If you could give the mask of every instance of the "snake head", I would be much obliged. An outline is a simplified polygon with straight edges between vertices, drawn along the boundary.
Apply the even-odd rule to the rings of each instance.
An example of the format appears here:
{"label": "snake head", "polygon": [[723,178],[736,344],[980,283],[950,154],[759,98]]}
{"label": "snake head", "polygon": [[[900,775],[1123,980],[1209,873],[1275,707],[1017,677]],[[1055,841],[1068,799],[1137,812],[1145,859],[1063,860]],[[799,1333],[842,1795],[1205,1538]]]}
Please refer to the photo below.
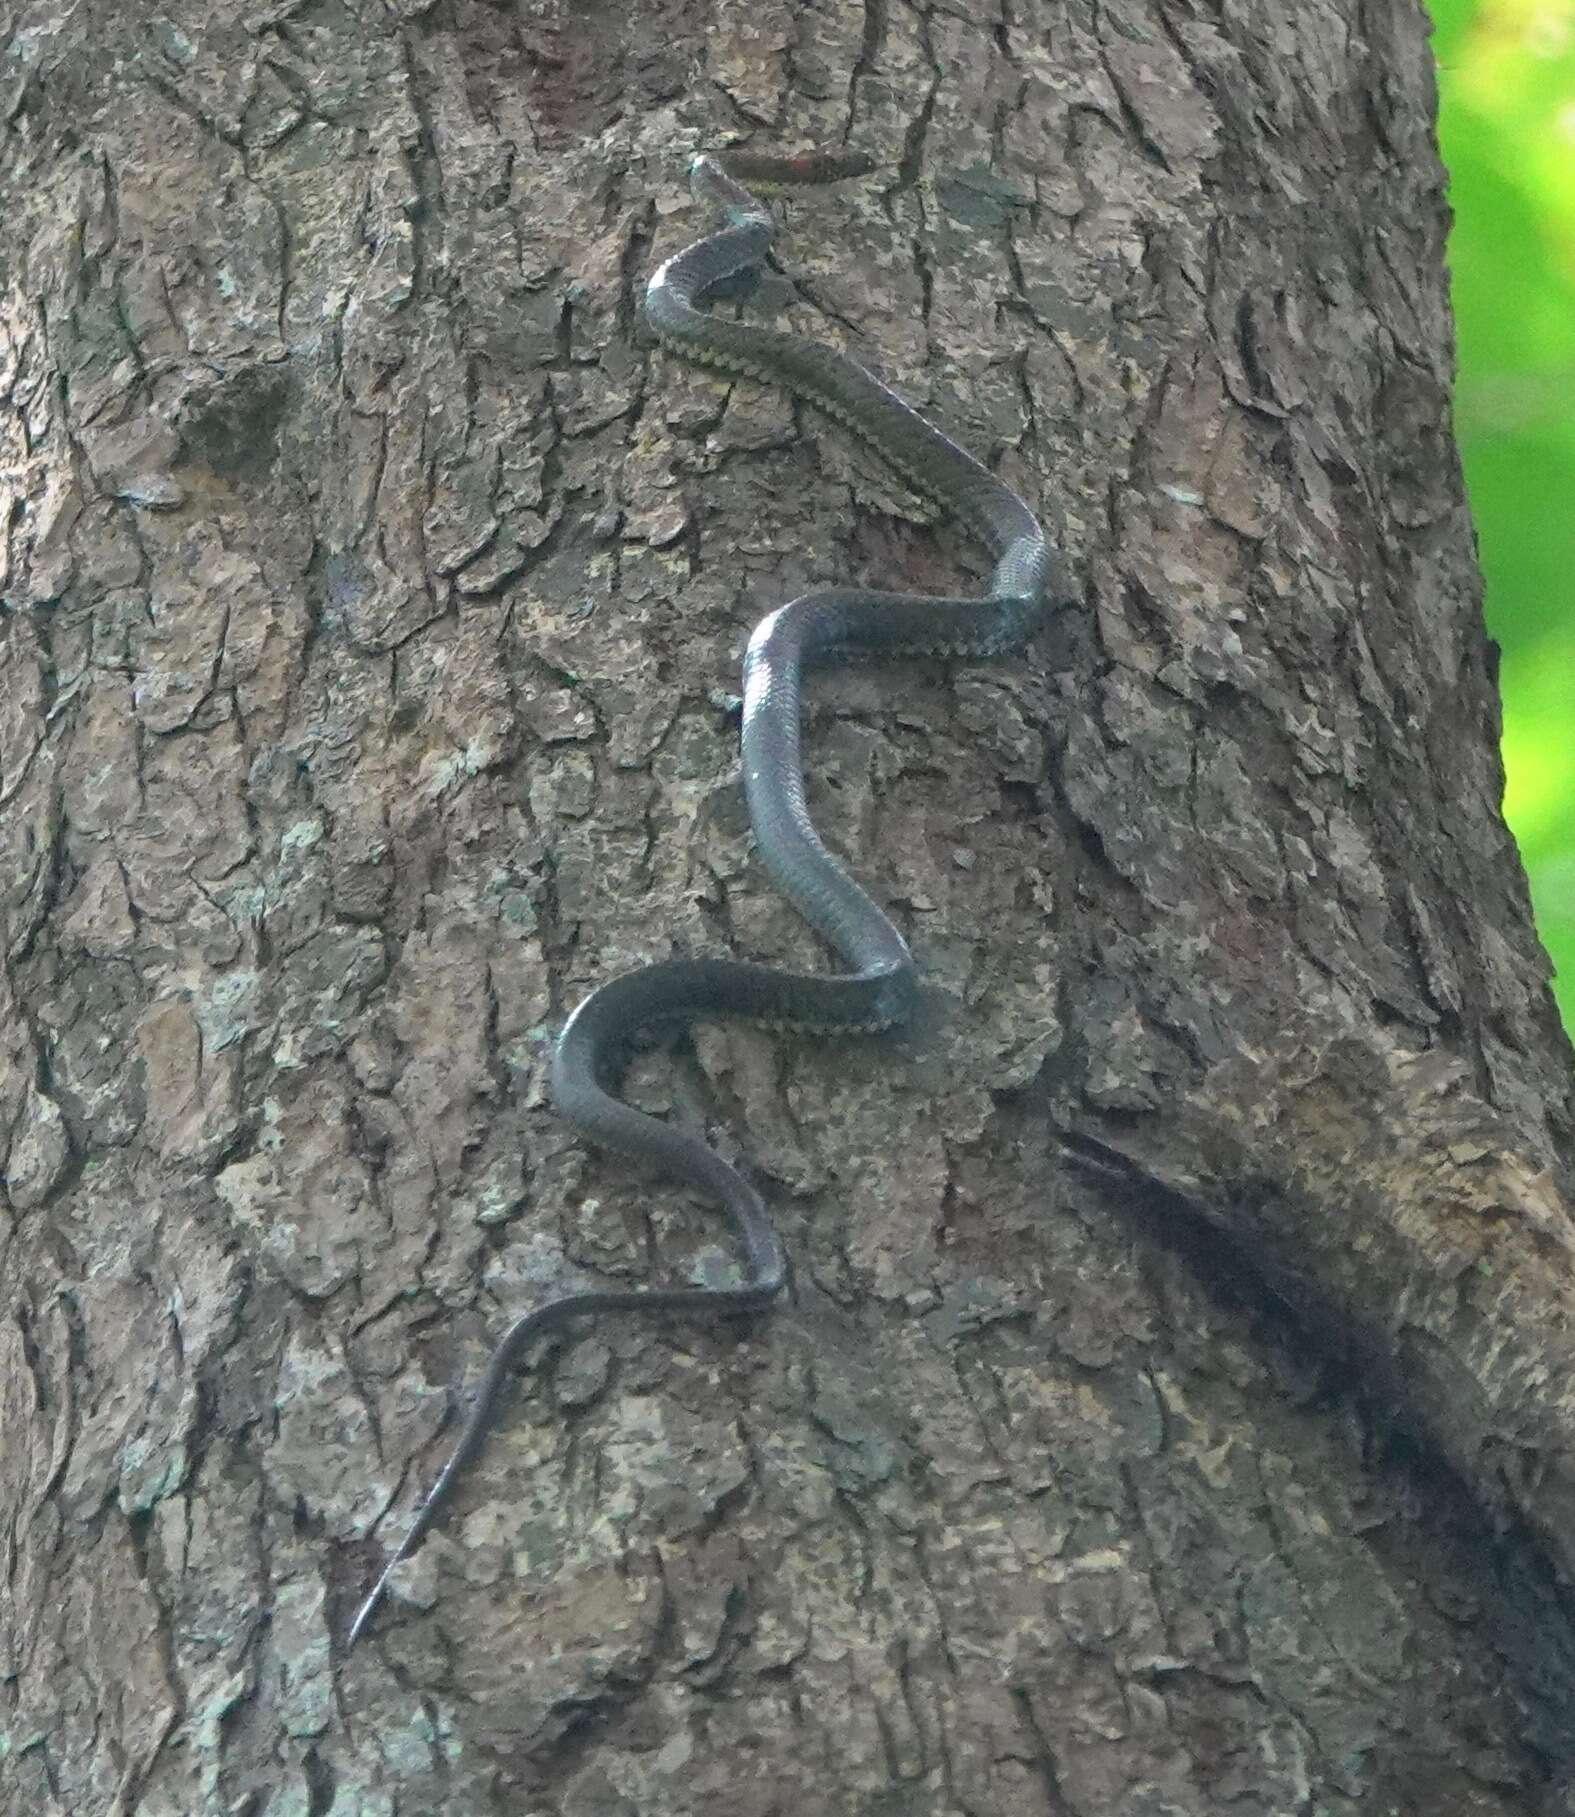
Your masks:
{"label": "snake head", "polygon": [[723,164],[714,154],[702,152],[691,157],[688,167],[688,175],[691,192],[697,201],[715,203],[725,207],[729,199],[729,192],[740,187],[727,173]]}
{"label": "snake head", "polygon": [[769,231],[772,223],[769,209],[759,201],[730,173],[722,159],[708,153],[701,153],[692,158],[689,168],[690,189],[695,199],[719,208],[730,227],[763,226]]}

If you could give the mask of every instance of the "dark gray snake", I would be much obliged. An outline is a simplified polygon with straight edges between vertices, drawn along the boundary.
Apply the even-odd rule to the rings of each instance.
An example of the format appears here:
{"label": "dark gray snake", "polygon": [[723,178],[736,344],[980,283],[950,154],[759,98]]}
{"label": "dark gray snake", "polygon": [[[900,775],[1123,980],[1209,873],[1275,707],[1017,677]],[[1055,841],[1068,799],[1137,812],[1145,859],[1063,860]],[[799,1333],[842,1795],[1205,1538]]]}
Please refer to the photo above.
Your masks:
{"label": "dark gray snake", "polygon": [[800,749],[800,689],[804,667],[848,656],[997,655],[1021,646],[1050,601],[1069,598],[1063,571],[1032,511],[1015,493],[859,365],[828,347],[793,335],[712,315],[695,305],[714,287],[762,266],[773,237],[773,217],[742,184],[821,182],[869,170],[868,160],[844,155],[781,159],[733,155],[695,158],[690,181],[696,198],[720,207],[726,224],[666,261],[648,282],[645,317],[659,339],[689,360],[778,383],[839,420],[914,488],[957,516],[989,546],[996,561],[985,598],[929,597],[840,587],[805,595],[773,611],[755,628],[745,657],[742,756],[749,812],[758,848],[776,884],[838,952],[849,969],[838,975],[806,975],[727,959],[672,960],[616,978],[586,996],[567,1022],[551,1059],[551,1088],[558,1112],[588,1138],[658,1166],[721,1202],[736,1226],[747,1268],[743,1287],[593,1291],[559,1299],[517,1318],[495,1348],[456,1446],[406,1536],[354,1619],[347,1643],[353,1647],[375,1613],[394,1569],[419,1545],[486,1436],[511,1369],[533,1338],[574,1318],[603,1313],[734,1315],[768,1307],[785,1284],[785,1253],[760,1196],[747,1180],[694,1134],[638,1112],[606,1091],[632,1034],[654,1023],[728,1016],[826,1033],[875,1032],[907,1017],[915,994],[914,960],[900,932],[819,840],[806,810]]}

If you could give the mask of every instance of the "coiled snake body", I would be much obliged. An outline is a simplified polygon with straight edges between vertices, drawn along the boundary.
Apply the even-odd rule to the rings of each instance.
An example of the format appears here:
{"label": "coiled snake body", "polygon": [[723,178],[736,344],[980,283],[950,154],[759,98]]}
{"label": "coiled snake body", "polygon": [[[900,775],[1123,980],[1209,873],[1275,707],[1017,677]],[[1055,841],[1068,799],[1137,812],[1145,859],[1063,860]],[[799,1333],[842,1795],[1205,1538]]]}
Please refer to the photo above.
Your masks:
{"label": "coiled snake body", "polygon": [[773,611],[754,629],[745,658],[742,757],[749,812],[758,848],[774,880],[849,967],[839,975],[806,975],[730,960],[678,960],[650,965],[595,989],[570,1016],[551,1058],[551,1089],[558,1111],[582,1133],[696,1186],[726,1207],[740,1237],[746,1268],[744,1286],[588,1292],[554,1301],[519,1317],[496,1346],[455,1449],[399,1548],[357,1614],[347,1640],[353,1646],[373,1617],[394,1568],[418,1546],[486,1436],[508,1374],[532,1338],[573,1318],[607,1312],[740,1314],[769,1306],[785,1282],[781,1243],[755,1187],[695,1135],[634,1110],[604,1089],[631,1034],[655,1022],[729,1016],[831,1033],[877,1031],[906,1017],[916,988],[913,958],[900,932],[820,841],[806,811],[800,751],[800,686],[805,666],[844,656],[996,655],[1018,647],[1031,632],[1049,600],[1069,597],[1058,561],[1032,511],[1014,492],[863,368],[830,348],[783,332],[717,317],[695,306],[715,286],[762,265],[773,236],[773,217],[743,184],[819,182],[869,169],[868,161],[835,156],[779,159],[734,155],[696,158],[690,172],[696,198],[720,206],[726,224],[663,263],[647,285],[645,316],[656,335],[678,353],[706,365],[773,380],[839,419],[910,484],[974,529],[996,557],[989,593],[982,598],[928,597],[848,587],[807,594]]}

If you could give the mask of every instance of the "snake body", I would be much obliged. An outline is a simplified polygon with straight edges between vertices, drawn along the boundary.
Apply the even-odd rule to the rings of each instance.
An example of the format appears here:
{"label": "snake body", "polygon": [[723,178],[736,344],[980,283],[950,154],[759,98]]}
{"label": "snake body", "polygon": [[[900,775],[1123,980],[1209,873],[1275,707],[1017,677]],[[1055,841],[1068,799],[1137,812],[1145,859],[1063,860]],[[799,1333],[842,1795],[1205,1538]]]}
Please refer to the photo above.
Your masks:
{"label": "snake body", "polygon": [[553,1052],[549,1083],[558,1112],[587,1138],[657,1166],[722,1203],[738,1232],[745,1264],[743,1285],[588,1292],[553,1301],[516,1319],[496,1345],[455,1448],[408,1532],[354,1619],[347,1642],[353,1647],[375,1613],[394,1569],[420,1544],[487,1434],[512,1367],[534,1338],[573,1319],[604,1313],[732,1315],[764,1309],[786,1281],[782,1246],[756,1188],[696,1135],[636,1111],[608,1091],[631,1035],[653,1023],[731,1017],[829,1033],[873,1032],[904,1019],[916,992],[914,960],[901,933],[818,838],[806,808],[800,747],[800,691],[805,668],[845,656],[998,655],[1022,645],[1051,599],[1068,598],[1060,566],[1036,517],[1019,496],[865,369],[829,347],[787,333],[715,316],[697,305],[717,285],[762,266],[774,232],[772,215],[744,184],[822,182],[869,169],[868,161],[834,153],[784,159],[732,155],[694,159],[690,183],[697,199],[720,208],[725,224],[666,261],[648,281],[645,318],[660,341],[703,365],[774,381],[838,419],[914,488],[957,516],[988,545],[996,561],[985,597],[932,597],[847,587],[809,593],[773,611],[754,629],[745,658],[742,757],[749,814],[759,851],[775,883],[841,956],[848,969],[835,975],[802,974],[728,959],[675,960],[650,965],[594,989],[571,1014]]}

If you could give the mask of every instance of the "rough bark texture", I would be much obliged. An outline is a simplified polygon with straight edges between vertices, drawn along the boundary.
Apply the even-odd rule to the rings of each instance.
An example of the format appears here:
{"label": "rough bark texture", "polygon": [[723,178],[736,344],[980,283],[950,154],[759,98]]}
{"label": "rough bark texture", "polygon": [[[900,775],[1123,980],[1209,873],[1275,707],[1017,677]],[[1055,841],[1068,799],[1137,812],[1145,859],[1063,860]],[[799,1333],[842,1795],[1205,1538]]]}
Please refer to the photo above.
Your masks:
{"label": "rough bark texture", "polygon": [[[0,206],[7,509],[0,630],[0,1514],[0,1810],[26,1813],[956,1814],[1508,1817],[1567,1808],[1575,1495],[1569,1067],[1500,801],[1495,686],[1448,414],[1451,351],[1425,21],[1407,0],[521,0],[520,4],[83,3],[9,10]],[[672,950],[817,960],[751,856],[736,775],[736,662],[752,620],[799,589],[854,576],[926,589],[983,569],[839,437],[765,387],[720,384],[653,355],[636,306],[651,263],[695,232],[685,157],[732,134],[780,149],[850,140],[883,160],[879,179],[791,204],[776,278],[748,306],[858,350],[1043,506],[1087,593],[1015,664],[842,673],[816,688],[809,729],[820,823],[908,928],[929,985],[924,1017],[898,1039],[831,1049],[728,1028],[636,1065],[633,1094],[710,1120],[769,1184],[797,1265],[792,1304],[741,1329],[606,1327],[527,1375],[505,1427],[365,1647],[342,1657],[344,1623],[445,1454],[453,1399],[511,1313],[572,1286],[728,1268],[713,1211],[572,1142],[543,1100],[545,1045],[589,984]]]}

